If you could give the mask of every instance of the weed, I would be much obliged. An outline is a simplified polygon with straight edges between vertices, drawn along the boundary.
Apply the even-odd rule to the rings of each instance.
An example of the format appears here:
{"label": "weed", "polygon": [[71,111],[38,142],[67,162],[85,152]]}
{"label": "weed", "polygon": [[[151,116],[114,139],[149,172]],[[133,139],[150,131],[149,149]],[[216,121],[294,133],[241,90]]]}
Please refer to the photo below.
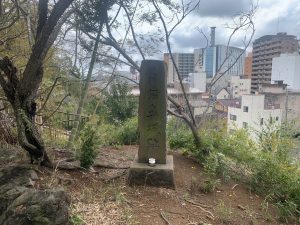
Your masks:
{"label": "weed", "polygon": [[115,200],[117,204],[127,204],[128,202],[127,198],[125,197],[124,193],[120,192],[117,192],[115,195]]}
{"label": "weed", "polygon": [[220,182],[220,180],[218,179],[211,178],[206,180],[205,180],[203,184],[201,185],[200,190],[204,193],[210,193],[214,191],[217,186]]}
{"label": "weed", "polygon": [[276,205],[279,211],[279,216],[280,220],[286,223],[288,223],[289,220],[296,220],[295,215],[299,214],[299,210],[297,209],[297,205],[292,201],[287,200],[283,202],[277,202]]}
{"label": "weed", "polygon": [[217,210],[218,216],[220,221],[225,224],[229,224],[230,222],[232,212],[231,207],[232,206],[227,207],[229,206],[225,205],[224,201],[220,200],[218,205],[217,206]]}
{"label": "weed", "polygon": [[257,223],[256,212],[249,208],[249,207],[248,205],[245,209],[246,218],[248,218],[251,222],[252,225],[255,225],[259,223]]}
{"label": "weed", "polygon": [[267,220],[271,221],[273,219],[269,212],[269,206],[270,208],[268,198],[267,196],[261,204],[262,211],[263,217]]}

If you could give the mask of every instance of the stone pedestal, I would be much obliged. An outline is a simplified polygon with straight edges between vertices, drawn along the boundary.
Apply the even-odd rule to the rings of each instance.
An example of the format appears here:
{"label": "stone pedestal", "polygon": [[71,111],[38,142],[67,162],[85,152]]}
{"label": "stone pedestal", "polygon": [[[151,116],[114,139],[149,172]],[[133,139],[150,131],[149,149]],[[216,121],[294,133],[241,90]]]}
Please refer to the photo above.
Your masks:
{"label": "stone pedestal", "polygon": [[[174,179],[173,156],[166,156],[166,119],[167,95],[165,66],[163,61],[153,60],[144,60],[141,65],[140,80],[139,115],[138,123],[140,136],[139,141],[139,148],[138,153],[129,171],[128,182],[131,185],[143,185],[147,184],[150,185],[174,187]],[[153,167],[149,166],[148,163],[150,158],[155,159],[155,166]]]}
{"label": "stone pedestal", "polygon": [[158,164],[153,167],[152,167],[145,163],[139,163],[138,160],[138,156],[136,156],[130,168],[128,176],[128,184],[132,186],[137,185],[146,185],[162,187],[175,188],[174,179],[174,171],[173,156],[171,155],[167,155],[166,160],[166,164]]}

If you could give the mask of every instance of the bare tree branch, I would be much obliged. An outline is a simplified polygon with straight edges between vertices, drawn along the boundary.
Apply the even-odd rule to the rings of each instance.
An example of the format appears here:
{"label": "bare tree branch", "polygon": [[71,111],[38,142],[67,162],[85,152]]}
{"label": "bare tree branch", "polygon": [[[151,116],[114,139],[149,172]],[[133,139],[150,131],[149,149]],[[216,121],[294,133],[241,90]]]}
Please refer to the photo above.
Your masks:
{"label": "bare tree branch", "polygon": [[195,127],[196,125],[196,123],[192,109],[185,90],[182,82],[182,78],[179,71],[178,67],[176,63],[173,55],[172,52],[169,37],[170,39],[170,35],[174,30],[183,20],[185,18],[199,5],[200,1],[197,2],[197,3],[192,9],[185,11],[185,8],[183,8],[183,12],[181,17],[169,31],[166,24],[166,23],[156,0],[152,0],[153,5],[155,8],[163,25],[166,37],[166,42],[169,54],[173,64],[178,77],[185,101],[187,105],[192,122]]}
{"label": "bare tree branch", "polygon": [[[134,13],[131,18],[129,14],[129,13],[126,7],[122,1],[121,4],[121,5],[125,12],[128,20],[130,29],[132,34],[133,39],[137,48],[143,59],[144,61],[145,59],[145,57],[137,40],[133,26],[132,22],[134,17]],[[139,2],[139,0],[138,0],[135,7],[134,12],[135,13],[137,7]]]}
{"label": "bare tree branch", "polygon": [[[2,31],[11,27],[18,21],[20,17],[19,6],[18,2],[17,0],[13,0],[14,6],[15,7],[11,7],[13,8],[9,10],[12,11],[15,9],[17,14],[13,20],[7,25],[2,27],[0,27],[0,31]],[[9,12],[12,14],[13,14],[13,12]],[[2,4],[0,5],[2,6]],[[2,11],[2,7],[1,8]]]}
{"label": "bare tree branch", "polygon": [[51,113],[51,114],[44,119],[42,123],[42,124],[38,124],[42,126],[42,125],[46,124],[44,123],[49,120],[60,108],[63,103],[67,97],[71,96],[70,92],[69,94],[68,94],[65,96],[64,97],[59,103],[56,109],[52,112]]}
{"label": "bare tree branch", "polygon": [[53,91],[56,86],[56,84],[61,77],[56,77],[55,81],[54,81],[52,86],[51,87],[50,91],[49,91],[43,104],[40,109],[39,109],[37,113],[40,113],[45,107]]}

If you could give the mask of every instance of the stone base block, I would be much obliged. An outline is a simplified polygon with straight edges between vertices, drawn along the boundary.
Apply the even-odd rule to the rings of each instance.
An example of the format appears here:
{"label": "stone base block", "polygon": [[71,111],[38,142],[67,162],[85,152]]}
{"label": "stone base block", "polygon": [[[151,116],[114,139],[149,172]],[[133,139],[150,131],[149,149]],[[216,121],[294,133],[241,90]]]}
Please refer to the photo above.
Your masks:
{"label": "stone base block", "polygon": [[174,171],[173,156],[171,155],[167,155],[166,162],[166,164],[157,164],[153,167],[152,167],[145,163],[138,163],[138,157],[136,156],[130,168],[129,173],[127,179],[128,183],[130,186],[135,185],[148,185],[162,187],[175,188],[174,177]]}

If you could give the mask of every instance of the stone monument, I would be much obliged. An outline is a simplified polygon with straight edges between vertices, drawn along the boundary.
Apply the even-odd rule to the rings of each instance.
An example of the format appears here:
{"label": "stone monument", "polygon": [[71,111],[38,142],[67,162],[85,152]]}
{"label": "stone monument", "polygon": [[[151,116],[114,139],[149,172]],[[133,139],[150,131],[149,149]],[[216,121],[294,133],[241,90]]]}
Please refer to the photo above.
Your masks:
{"label": "stone monument", "polygon": [[166,118],[167,96],[166,81],[165,66],[163,61],[153,60],[143,60],[140,73],[140,86],[139,109],[139,132],[140,134],[138,154],[135,158],[131,166],[128,176],[128,183],[131,185],[147,185],[174,187],[174,175],[173,156],[166,154]]}

